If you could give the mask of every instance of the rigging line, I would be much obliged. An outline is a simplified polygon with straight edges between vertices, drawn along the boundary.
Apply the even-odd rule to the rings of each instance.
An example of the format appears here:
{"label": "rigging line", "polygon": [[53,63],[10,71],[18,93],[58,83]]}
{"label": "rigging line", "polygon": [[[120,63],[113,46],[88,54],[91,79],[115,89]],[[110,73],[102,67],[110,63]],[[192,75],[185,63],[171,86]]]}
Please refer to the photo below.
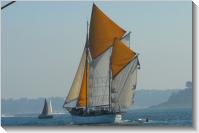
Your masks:
{"label": "rigging line", "polygon": [[17,1],[12,1],[10,2],[5,5],[1,7],[1,10],[7,7]]}

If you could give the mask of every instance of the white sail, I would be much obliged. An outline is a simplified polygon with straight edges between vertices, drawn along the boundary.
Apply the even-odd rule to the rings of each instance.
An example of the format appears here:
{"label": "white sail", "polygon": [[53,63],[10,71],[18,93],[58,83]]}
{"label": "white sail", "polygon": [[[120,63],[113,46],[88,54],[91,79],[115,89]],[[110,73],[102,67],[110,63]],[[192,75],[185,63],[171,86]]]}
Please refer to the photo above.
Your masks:
{"label": "white sail", "polygon": [[86,59],[86,51],[85,47],[81,58],[81,60],[79,66],[74,79],[71,87],[67,97],[66,98],[64,105],[75,100],[77,100],[77,99],[79,96],[79,94],[81,86],[83,76],[84,72],[84,70]]}
{"label": "white sail", "polygon": [[118,111],[124,110],[131,106],[133,101],[132,102],[134,90],[136,85],[137,77],[137,58],[136,58],[128,64],[112,81],[112,90],[111,88],[112,96],[112,104],[113,110]]}
{"label": "white sail", "polygon": [[137,75],[137,66],[136,64],[135,68],[133,68],[129,75],[129,78],[127,80],[125,85],[124,86],[124,87],[121,92],[119,98],[120,96],[119,101],[120,109],[123,113],[123,111],[127,111],[128,108],[133,104],[134,100],[134,92],[136,87]]}
{"label": "white sail", "polygon": [[124,36],[121,40],[127,47],[130,47],[130,36],[131,32],[130,32]]}
{"label": "white sail", "polygon": [[48,114],[52,114],[52,109],[51,100],[49,100],[48,110]]}
{"label": "white sail", "polygon": [[94,60],[92,62],[90,65],[90,73],[89,90],[89,101],[90,101],[89,105],[92,106],[108,105],[109,103],[109,80],[110,80],[109,76],[110,68],[109,70],[110,61],[110,57],[112,52],[112,48],[110,48],[101,55]]}

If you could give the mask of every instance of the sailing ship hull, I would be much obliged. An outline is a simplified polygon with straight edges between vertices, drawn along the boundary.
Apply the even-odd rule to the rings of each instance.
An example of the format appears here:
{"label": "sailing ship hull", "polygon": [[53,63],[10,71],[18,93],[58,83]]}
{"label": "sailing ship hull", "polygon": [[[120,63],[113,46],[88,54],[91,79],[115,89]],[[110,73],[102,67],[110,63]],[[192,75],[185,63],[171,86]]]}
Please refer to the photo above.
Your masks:
{"label": "sailing ship hull", "polygon": [[86,116],[72,115],[72,119],[74,124],[98,124],[102,123],[100,124],[107,123],[114,123],[116,118],[116,114],[103,114],[101,115],[92,115]]}
{"label": "sailing ship hull", "polygon": [[41,119],[48,119],[53,118],[53,115],[39,115],[38,118]]}

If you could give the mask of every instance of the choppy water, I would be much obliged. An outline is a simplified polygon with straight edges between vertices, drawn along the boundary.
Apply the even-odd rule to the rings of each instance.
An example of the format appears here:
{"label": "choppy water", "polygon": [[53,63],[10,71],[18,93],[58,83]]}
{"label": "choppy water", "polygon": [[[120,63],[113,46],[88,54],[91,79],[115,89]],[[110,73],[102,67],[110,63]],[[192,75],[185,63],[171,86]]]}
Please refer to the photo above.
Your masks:
{"label": "choppy water", "polygon": [[[179,127],[183,126],[192,127],[192,110],[190,109],[178,109],[156,110],[152,110],[146,109],[148,110],[130,110],[125,114],[123,116],[123,121],[120,123],[100,124],[97,125],[109,125],[128,126],[174,126]],[[60,126],[69,125],[67,126],[73,125],[71,117],[69,114],[57,114],[51,119],[38,119],[37,116],[39,115],[27,115],[8,117],[2,117],[1,122],[2,126]],[[140,123],[135,121],[141,118],[145,118],[147,117],[149,118],[149,122],[145,123]]]}

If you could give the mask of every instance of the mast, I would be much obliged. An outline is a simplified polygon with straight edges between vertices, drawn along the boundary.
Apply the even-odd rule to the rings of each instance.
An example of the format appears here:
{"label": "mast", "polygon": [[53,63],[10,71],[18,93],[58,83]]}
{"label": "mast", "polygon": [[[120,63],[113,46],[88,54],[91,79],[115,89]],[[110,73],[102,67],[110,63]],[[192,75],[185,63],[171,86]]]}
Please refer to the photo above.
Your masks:
{"label": "mast", "polygon": [[86,45],[86,111],[87,113],[88,103],[87,105],[88,98],[87,100],[88,93],[87,95],[88,91],[88,84],[87,86],[88,82],[87,84],[88,80],[87,78],[88,78],[87,74],[88,64],[88,27],[89,25],[87,20],[87,32]]}
{"label": "mast", "polygon": [[[129,39],[129,50],[130,48],[130,43],[131,45],[130,41],[130,37]],[[131,32],[130,30],[129,35],[130,36]]]}
{"label": "mast", "polygon": [[109,72],[109,111],[111,111],[111,81],[112,77],[111,68],[111,57],[110,59]]}

